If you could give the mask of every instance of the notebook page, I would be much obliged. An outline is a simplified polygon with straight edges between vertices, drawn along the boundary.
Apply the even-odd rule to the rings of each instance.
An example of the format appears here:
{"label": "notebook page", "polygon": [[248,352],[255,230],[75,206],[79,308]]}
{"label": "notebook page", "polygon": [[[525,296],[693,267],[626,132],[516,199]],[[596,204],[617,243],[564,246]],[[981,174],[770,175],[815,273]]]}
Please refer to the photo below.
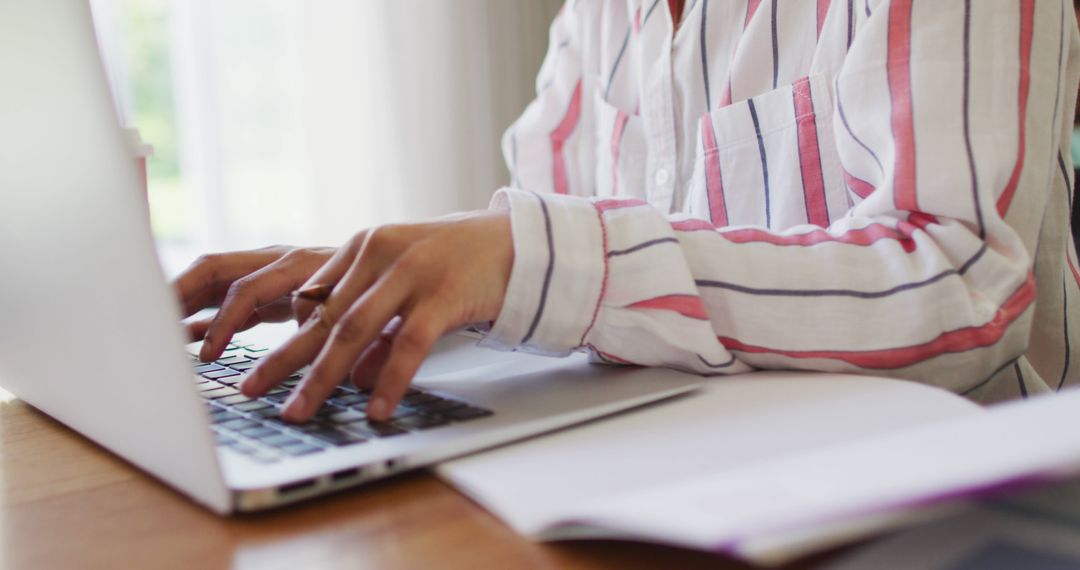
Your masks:
{"label": "notebook page", "polygon": [[1080,390],[992,408],[990,412],[804,452],[723,472],[700,475],[677,486],[655,487],[647,492],[610,499],[583,509],[586,522],[702,549],[720,550],[752,558],[769,558],[769,538],[802,529],[879,517],[884,513],[924,505],[932,505],[1007,484],[1067,474],[1080,469],[1080,432],[1075,429],[1080,406]]}
{"label": "notebook page", "polygon": [[949,393],[915,383],[866,377],[826,374],[764,372],[712,380],[698,393],[524,442],[441,464],[436,470],[440,476],[470,496],[521,533],[537,535],[556,520],[573,518],[584,504],[638,494],[650,488],[676,488],[701,475],[719,473],[803,450],[867,437],[963,415],[982,413],[976,405]]}

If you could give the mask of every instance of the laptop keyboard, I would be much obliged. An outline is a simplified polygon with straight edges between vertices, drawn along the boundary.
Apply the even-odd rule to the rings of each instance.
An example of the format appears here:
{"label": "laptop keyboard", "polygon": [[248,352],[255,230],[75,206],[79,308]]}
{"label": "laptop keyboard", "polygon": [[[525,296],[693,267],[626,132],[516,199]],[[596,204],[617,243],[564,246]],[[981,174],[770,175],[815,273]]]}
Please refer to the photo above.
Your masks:
{"label": "laptop keyboard", "polygon": [[385,422],[369,421],[364,412],[371,390],[355,388],[350,382],[340,385],[306,424],[290,424],[279,417],[280,409],[303,376],[295,374],[261,398],[247,398],[235,387],[258,361],[269,352],[267,348],[245,343],[230,343],[221,358],[212,363],[203,363],[193,356],[194,380],[201,396],[205,398],[218,444],[263,463],[271,463],[286,457],[308,455],[343,446],[358,445],[377,439],[446,426],[492,415],[489,410],[413,388],[409,390],[389,420]]}

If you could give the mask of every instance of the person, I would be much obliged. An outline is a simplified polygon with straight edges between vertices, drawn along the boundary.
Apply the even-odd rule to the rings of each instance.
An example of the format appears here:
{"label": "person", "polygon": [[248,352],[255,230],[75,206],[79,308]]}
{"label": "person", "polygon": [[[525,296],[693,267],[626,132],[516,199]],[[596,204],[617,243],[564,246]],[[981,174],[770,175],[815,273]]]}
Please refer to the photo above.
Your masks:
{"label": "person", "polygon": [[[568,0],[553,23],[536,97],[502,140],[513,183],[495,194],[489,210],[362,230],[339,249],[277,248],[203,256],[174,282],[187,314],[220,304],[216,317],[189,323],[192,338],[203,338],[202,359],[216,359],[235,332],[258,322],[296,317],[302,324],[295,336],[259,364],[241,384],[245,395],[259,396],[305,365],[313,365],[282,410],[286,420],[305,421],[345,376],[374,389],[367,415],[387,419],[439,335],[468,323],[487,324],[485,346],[555,355],[584,350],[606,363],[669,367],[709,376],[778,368],[859,373],[924,381],[986,403],[1058,390],[1079,382],[1080,285],[1075,249],[1067,238],[1072,186],[1069,144],[1080,66],[1080,38],[1068,1],[820,0]],[[325,302],[289,297],[290,291],[330,290]]]}

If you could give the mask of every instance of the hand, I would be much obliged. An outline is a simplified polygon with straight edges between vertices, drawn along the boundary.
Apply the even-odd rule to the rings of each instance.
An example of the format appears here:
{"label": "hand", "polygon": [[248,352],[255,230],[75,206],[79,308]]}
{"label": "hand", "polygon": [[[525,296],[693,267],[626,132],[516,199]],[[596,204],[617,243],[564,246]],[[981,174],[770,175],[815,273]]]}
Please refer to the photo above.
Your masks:
{"label": "hand", "polygon": [[501,308],[514,258],[509,213],[484,211],[457,215],[425,223],[378,227],[355,235],[305,285],[334,285],[331,296],[322,305],[297,299],[293,310],[305,322],[293,339],[262,359],[240,385],[244,395],[258,397],[310,362],[313,367],[295,389],[282,414],[288,421],[305,422],[350,372],[356,385],[374,388],[366,411],[371,420],[384,421],[390,416],[434,342],[447,331],[464,324],[496,320]]}
{"label": "hand", "polygon": [[193,321],[186,325],[191,342],[203,340],[200,357],[205,362],[219,358],[234,334],[263,322],[279,322],[288,320],[294,316],[289,294],[303,283],[333,255],[335,248],[297,248],[286,246],[274,246],[257,250],[205,255],[199,258],[172,283],[181,301],[185,318],[207,307],[220,306],[215,317]]}

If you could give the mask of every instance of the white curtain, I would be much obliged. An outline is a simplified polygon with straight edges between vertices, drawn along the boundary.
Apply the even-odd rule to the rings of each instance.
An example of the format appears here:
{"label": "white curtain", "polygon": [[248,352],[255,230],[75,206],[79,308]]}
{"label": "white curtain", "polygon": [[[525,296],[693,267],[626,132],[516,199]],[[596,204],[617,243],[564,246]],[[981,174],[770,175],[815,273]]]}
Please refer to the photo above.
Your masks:
{"label": "white curtain", "polygon": [[[271,243],[338,244],[360,228],[380,223],[413,220],[459,210],[485,207],[492,192],[508,179],[499,148],[500,135],[534,95],[534,79],[547,44],[547,26],[562,2],[553,0],[178,0],[166,3],[172,84],[180,176],[178,198],[155,203],[155,217],[172,219],[162,241],[179,258],[198,251],[252,247]],[[139,71],[125,68],[132,58],[114,38],[104,36],[102,42],[121,103],[138,99],[123,85]],[[135,0],[93,0],[100,35],[123,34],[125,5]]]}

